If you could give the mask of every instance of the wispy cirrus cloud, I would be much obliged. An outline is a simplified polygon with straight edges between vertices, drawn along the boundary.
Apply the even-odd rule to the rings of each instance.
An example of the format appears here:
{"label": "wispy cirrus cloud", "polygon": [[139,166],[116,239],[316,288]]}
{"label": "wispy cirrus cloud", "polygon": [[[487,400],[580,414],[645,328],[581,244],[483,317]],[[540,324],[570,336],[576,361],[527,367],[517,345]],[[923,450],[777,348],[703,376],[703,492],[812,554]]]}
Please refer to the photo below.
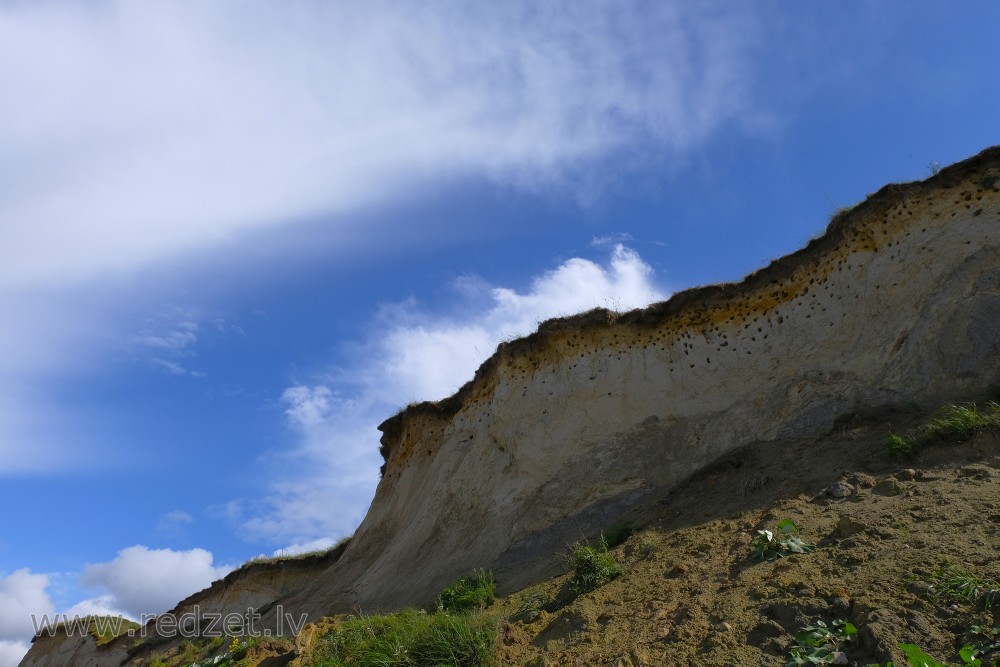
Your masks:
{"label": "wispy cirrus cloud", "polygon": [[754,118],[752,55],[767,31],[753,8],[721,3],[508,2],[488,4],[332,3],[309,0],[200,3],[44,0],[0,5],[0,88],[12,103],[0,105],[0,310],[12,314],[0,332],[0,386],[16,388],[0,398],[0,413],[28,416],[0,429],[0,473],[19,471],[34,442],[60,443],[65,436],[52,432],[39,437],[31,423],[60,421],[30,394],[44,394],[48,379],[59,380],[120,347],[143,345],[149,362],[173,375],[198,375],[185,356],[199,330],[153,331],[132,341],[115,312],[150,310],[147,292],[125,292],[120,279],[166,262],[181,267],[193,253],[224,252],[256,229],[290,229],[303,218],[323,218],[346,247],[372,231],[353,228],[349,213],[474,178],[529,190],[553,189],[586,198],[602,190],[608,177],[601,161],[625,153],[630,164],[685,154],[723,126]]}

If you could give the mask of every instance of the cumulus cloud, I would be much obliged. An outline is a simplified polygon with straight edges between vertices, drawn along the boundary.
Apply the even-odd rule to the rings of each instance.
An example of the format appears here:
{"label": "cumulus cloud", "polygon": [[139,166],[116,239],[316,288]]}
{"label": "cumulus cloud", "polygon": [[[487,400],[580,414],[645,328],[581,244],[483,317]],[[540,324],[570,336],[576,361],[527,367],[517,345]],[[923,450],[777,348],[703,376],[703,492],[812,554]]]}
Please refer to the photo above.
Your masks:
{"label": "cumulus cloud", "polygon": [[25,641],[0,640],[0,667],[17,667],[24,656],[30,648],[29,642]]}
{"label": "cumulus cloud", "polygon": [[290,386],[283,395],[288,423],[301,436],[297,448],[284,456],[295,474],[273,486],[272,493],[244,524],[249,533],[272,540],[306,540],[347,535],[360,521],[373,494],[379,465],[377,425],[402,405],[415,400],[441,399],[470,379],[475,370],[502,340],[531,333],[542,320],[603,306],[626,310],[667,297],[655,283],[652,270],[636,252],[617,244],[604,265],[576,257],[534,279],[526,292],[490,286],[480,279],[462,279],[455,286],[463,304],[455,313],[428,313],[414,300],[384,307],[376,322],[374,341],[353,351],[357,364],[325,372],[322,382]]}
{"label": "cumulus cloud", "polygon": [[232,570],[232,566],[217,566],[213,564],[213,554],[203,549],[193,549],[185,551],[176,551],[169,549],[151,549],[140,544],[120,550],[114,560],[105,563],[87,564],[84,568],[80,580],[85,587],[104,589],[111,598],[102,598],[109,607],[123,610],[127,615],[138,618],[145,614],[158,614],[170,609],[178,602],[189,595],[203,589]]}
{"label": "cumulus cloud", "polygon": [[[35,631],[32,619],[33,614],[36,621],[40,621],[42,615],[51,615],[55,610],[47,591],[50,581],[49,576],[42,574],[33,574],[27,569],[19,569],[0,579],[0,641],[18,643],[33,636]],[[5,650],[13,650],[8,646]]]}

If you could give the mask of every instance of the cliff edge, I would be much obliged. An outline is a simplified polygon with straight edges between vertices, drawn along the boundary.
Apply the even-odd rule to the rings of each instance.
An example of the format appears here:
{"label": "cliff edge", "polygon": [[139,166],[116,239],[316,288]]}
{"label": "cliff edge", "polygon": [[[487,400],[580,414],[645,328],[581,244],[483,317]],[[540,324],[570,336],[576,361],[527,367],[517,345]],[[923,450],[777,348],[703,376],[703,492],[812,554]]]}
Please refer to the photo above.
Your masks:
{"label": "cliff edge", "polygon": [[[922,182],[886,186],[851,210],[837,214],[822,237],[739,282],[679,292],[668,301],[626,313],[599,310],[543,323],[535,334],[502,345],[458,393],[440,402],[414,404],[382,424],[383,475],[368,514],[340,558],[321,559],[275,586],[253,585],[267,592],[257,596],[241,593],[239,580],[198,595],[203,604],[227,609],[227,601],[255,600],[266,613],[276,606],[314,618],[358,608],[368,611],[429,603],[448,582],[478,567],[494,569],[503,592],[517,590],[558,572],[564,546],[622,519],[641,523],[643,515],[691,476],[734,450],[827,434],[839,417],[880,407],[911,406],[929,410],[947,401],[983,395],[1000,375],[1000,146],[950,167]],[[66,664],[119,665],[109,652],[107,661],[94,654]],[[34,646],[22,665],[36,665]]]}

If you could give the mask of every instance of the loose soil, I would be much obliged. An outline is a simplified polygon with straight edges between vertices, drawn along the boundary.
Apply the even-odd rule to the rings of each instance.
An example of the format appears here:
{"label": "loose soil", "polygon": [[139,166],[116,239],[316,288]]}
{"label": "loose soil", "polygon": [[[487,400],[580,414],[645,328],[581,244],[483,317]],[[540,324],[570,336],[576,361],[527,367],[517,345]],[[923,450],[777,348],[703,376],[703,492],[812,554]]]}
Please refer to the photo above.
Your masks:
{"label": "loose soil", "polygon": [[[970,625],[998,623],[981,609],[936,600],[924,583],[943,563],[957,563],[984,579],[1000,580],[1000,438],[983,434],[967,444],[932,446],[909,462],[887,458],[883,441],[890,432],[916,426],[913,416],[890,414],[845,422],[830,435],[812,440],[763,443],[747,447],[697,475],[662,502],[657,516],[614,551],[626,567],[622,577],[574,600],[566,574],[502,599],[492,611],[509,620],[501,624],[499,665],[608,665],[634,667],[650,665],[743,666],[786,665],[794,632],[811,622],[847,619],[859,628],[858,640],[846,649],[849,664],[861,666],[893,659],[899,666],[908,664],[897,643],[915,643],[940,660],[959,663],[957,650],[970,640]],[[818,545],[814,552],[761,563],[749,562],[751,537],[787,518],[797,522],[802,540]],[[849,483],[855,491],[842,499],[830,496],[829,487],[837,481]],[[526,608],[542,609],[535,615],[520,613]]]}

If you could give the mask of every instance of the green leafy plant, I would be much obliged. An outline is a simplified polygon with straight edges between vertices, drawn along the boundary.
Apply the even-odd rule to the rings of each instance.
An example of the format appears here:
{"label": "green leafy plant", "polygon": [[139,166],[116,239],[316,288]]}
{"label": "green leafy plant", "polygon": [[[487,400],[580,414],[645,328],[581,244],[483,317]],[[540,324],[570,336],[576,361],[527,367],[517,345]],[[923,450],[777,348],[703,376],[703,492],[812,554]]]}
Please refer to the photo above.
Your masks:
{"label": "green leafy plant", "polygon": [[844,620],[836,620],[828,627],[822,620],[804,627],[795,634],[796,643],[790,647],[790,657],[788,667],[804,665],[816,665],[833,664],[842,648],[855,640],[857,633],[856,626]]}
{"label": "green leafy plant", "polygon": [[437,604],[439,611],[460,612],[484,609],[495,600],[496,581],[492,571],[480,569],[475,571],[473,575],[460,578],[442,591],[438,598]]}
{"label": "green leafy plant", "polygon": [[[908,663],[912,667],[981,667],[983,663],[977,656],[983,654],[970,645],[964,647],[958,652],[963,665],[952,665],[940,662],[925,652],[918,645],[901,643],[899,647],[906,654]],[[884,667],[894,667],[894,662],[887,662]],[[883,667],[875,663],[867,665],[867,667]]]}
{"label": "green leafy plant", "polygon": [[453,667],[487,667],[493,665],[497,631],[495,622],[481,614],[464,614],[430,613],[409,609],[394,614],[351,617],[321,640],[309,664],[313,667]]}
{"label": "green leafy plant", "polygon": [[569,561],[573,569],[573,576],[570,583],[572,590],[578,595],[591,591],[609,582],[619,576],[623,570],[613,554],[609,552],[607,543],[602,533],[597,549],[585,543],[576,543],[570,547]]}
{"label": "green leafy plant", "polygon": [[777,533],[767,530],[757,530],[758,535],[751,542],[751,552],[749,557],[751,561],[756,562],[771,561],[794,554],[803,554],[813,552],[815,545],[804,543],[798,536],[798,527],[791,519],[785,519],[778,523]]}
{"label": "green leafy plant", "polygon": [[[1000,651],[1000,627],[991,627],[974,625],[970,627],[970,632],[975,635],[982,637],[982,639],[964,647],[962,651],[968,653],[969,659],[975,659],[981,656],[985,656]],[[965,657],[961,651],[959,656]]]}

